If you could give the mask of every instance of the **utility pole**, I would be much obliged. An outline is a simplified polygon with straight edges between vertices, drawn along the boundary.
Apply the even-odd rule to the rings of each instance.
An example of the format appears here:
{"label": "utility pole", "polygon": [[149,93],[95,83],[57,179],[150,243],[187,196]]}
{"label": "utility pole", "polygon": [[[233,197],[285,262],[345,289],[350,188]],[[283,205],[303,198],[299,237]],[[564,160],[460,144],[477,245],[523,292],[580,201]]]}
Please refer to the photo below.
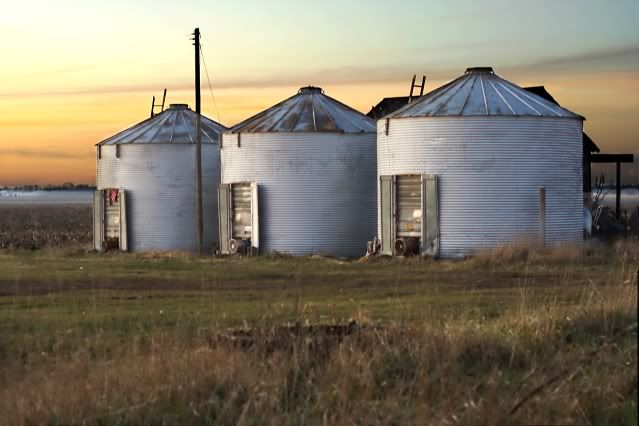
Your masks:
{"label": "utility pole", "polygon": [[199,255],[203,255],[203,216],[202,189],[201,134],[201,106],[200,83],[200,33],[199,28],[195,28],[193,35],[194,36],[195,56],[195,101],[196,123],[196,199],[197,223],[198,251]]}

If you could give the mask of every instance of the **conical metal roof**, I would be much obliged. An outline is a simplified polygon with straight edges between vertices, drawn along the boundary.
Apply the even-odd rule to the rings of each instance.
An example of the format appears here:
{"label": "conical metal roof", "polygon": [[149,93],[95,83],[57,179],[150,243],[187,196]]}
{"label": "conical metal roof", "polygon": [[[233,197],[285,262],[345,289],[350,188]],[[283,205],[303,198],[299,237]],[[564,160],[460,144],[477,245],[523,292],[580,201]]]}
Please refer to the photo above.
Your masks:
{"label": "conical metal roof", "polygon": [[251,133],[272,132],[328,132],[351,133],[367,133],[376,131],[375,122],[367,116],[328,96],[318,87],[308,86],[300,89],[297,94],[254,116],[232,127],[231,133],[247,132]]}
{"label": "conical metal roof", "polygon": [[583,117],[522,88],[496,75],[491,67],[467,68],[464,75],[402,107],[384,118],[428,117],[461,116],[517,116],[562,117],[583,119]]}
{"label": "conical metal roof", "polygon": [[[196,128],[196,113],[185,104],[171,104],[166,110],[96,144],[99,145],[134,144],[191,144],[196,142],[195,132]],[[201,115],[201,143],[206,144],[218,144],[221,133],[225,131],[226,127]]]}

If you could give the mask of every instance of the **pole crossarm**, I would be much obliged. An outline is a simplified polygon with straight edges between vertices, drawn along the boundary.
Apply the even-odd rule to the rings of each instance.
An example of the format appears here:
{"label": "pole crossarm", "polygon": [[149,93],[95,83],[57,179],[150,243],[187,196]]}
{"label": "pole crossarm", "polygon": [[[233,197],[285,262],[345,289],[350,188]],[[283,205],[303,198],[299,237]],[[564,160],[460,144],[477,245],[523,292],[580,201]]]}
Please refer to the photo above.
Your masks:
{"label": "pole crossarm", "polygon": [[634,160],[634,154],[590,154],[590,162],[593,163],[632,163]]}
{"label": "pole crossarm", "polygon": [[633,163],[634,158],[633,154],[590,154],[589,159],[590,163],[615,163],[616,165],[615,212],[615,218],[618,222],[621,217],[621,163]]}

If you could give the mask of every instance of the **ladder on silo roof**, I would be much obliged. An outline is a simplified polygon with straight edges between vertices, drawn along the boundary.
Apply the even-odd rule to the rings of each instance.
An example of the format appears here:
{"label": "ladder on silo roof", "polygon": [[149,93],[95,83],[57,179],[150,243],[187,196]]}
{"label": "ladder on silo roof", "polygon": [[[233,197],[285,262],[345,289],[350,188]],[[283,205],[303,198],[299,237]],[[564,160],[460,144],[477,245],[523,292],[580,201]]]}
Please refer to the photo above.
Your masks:
{"label": "ladder on silo roof", "polygon": [[155,96],[152,97],[150,118],[154,117],[155,113],[155,108],[157,107],[161,107],[161,112],[163,112],[165,104],[167,90],[165,87],[163,95],[162,102],[161,104],[156,104],[155,101]]}
{"label": "ladder on silo roof", "polygon": [[413,97],[414,89],[416,88],[420,88],[420,92],[419,96],[422,96],[424,92],[425,86],[426,76],[424,75],[422,76],[422,80],[421,85],[416,85],[416,75],[414,75],[412,79],[411,87],[409,96],[408,103],[411,103]]}

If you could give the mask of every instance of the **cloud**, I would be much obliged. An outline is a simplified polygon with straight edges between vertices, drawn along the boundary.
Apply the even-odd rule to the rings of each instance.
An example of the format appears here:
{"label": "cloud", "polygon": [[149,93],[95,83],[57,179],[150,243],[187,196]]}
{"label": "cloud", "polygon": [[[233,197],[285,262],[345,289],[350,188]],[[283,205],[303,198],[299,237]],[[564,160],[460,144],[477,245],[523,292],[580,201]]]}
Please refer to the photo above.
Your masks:
{"label": "cloud", "polygon": [[[408,53],[414,54],[427,53],[431,54],[436,53],[446,53],[452,51],[472,51],[478,48],[497,46],[499,42],[491,41],[472,41],[474,42],[458,43],[454,43],[442,45],[421,47],[397,47],[394,51],[402,51]],[[387,53],[387,51],[382,51],[381,53]]]}
{"label": "cloud", "polygon": [[[435,53],[442,50],[470,50],[485,46],[490,46],[490,42],[471,42],[467,45],[460,44],[430,47],[403,49],[408,60],[399,61],[394,65],[379,64],[348,65],[310,70],[268,74],[263,77],[223,79],[213,81],[214,90],[233,89],[250,89],[271,88],[312,84],[355,84],[386,83],[404,81],[420,70],[427,73],[427,79],[436,80],[452,79],[459,75],[463,70],[451,64],[428,63],[422,59],[420,53]],[[535,75],[568,73],[629,71],[639,71],[639,44],[609,49],[588,51],[573,55],[546,58],[520,65],[500,66],[497,62],[498,72],[519,75]],[[171,91],[183,91],[192,90],[192,83],[186,79],[168,85],[158,82],[148,82],[117,85],[96,85],[58,90],[1,92],[0,98],[52,97],[61,96],[89,96],[105,94],[138,93],[157,93],[165,86]],[[202,91],[209,91],[206,76],[202,76]]]}
{"label": "cloud", "polygon": [[625,71],[630,70],[635,71],[639,71],[639,45],[632,45],[621,47],[608,49],[583,52],[578,54],[544,59],[526,64],[516,66],[504,67],[511,72],[522,72],[526,73],[531,72],[539,73],[540,71],[577,73],[581,71],[585,71],[589,72],[606,70],[611,71]]}
{"label": "cloud", "polygon": [[[229,89],[250,89],[273,88],[289,86],[301,86],[311,84],[361,84],[403,81],[413,74],[415,69],[424,69],[424,66],[407,65],[387,66],[382,67],[373,65],[359,66],[346,66],[320,69],[295,73],[280,74],[257,79],[231,79],[212,82],[214,90]],[[130,84],[126,85],[90,86],[65,90],[53,90],[33,92],[25,91],[6,92],[0,93],[0,98],[18,98],[80,96],[87,96],[128,93],[158,93],[166,86],[169,92],[193,90],[192,82],[180,81],[174,84],[150,83]],[[453,71],[446,73],[438,70],[428,76],[441,75],[453,76]],[[208,93],[209,87],[204,76],[201,85],[201,90]]]}
{"label": "cloud", "polygon": [[96,65],[73,65],[75,66],[58,67],[60,68],[42,69],[31,72],[24,72],[19,74],[13,75],[9,74],[3,77],[5,80],[27,79],[39,78],[45,76],[49,77],[53,76],[64,75],[72,73],[77,73],[98,68],[100,67]]}
{"label": "cloud", "polygon": [[19,91],[11,92],[7,91],[0,94],[0,98],[40,97],[73,96],[83,95],[110,94],[124,93],[157,91],[162,84],[142,83],[144,84],[110,85],[86,86],[85,87],[62,90],[27,91]]}
{"label": "cloud", "polygon": [[8,148],[10,149],[0,149],[0,156],[13,156],[25,158],[35,158],[58,159],[69,159],[86,160],[91,158],[94,154],[90,152],[82,153],[67,152],[59,150],[45,149]]}

